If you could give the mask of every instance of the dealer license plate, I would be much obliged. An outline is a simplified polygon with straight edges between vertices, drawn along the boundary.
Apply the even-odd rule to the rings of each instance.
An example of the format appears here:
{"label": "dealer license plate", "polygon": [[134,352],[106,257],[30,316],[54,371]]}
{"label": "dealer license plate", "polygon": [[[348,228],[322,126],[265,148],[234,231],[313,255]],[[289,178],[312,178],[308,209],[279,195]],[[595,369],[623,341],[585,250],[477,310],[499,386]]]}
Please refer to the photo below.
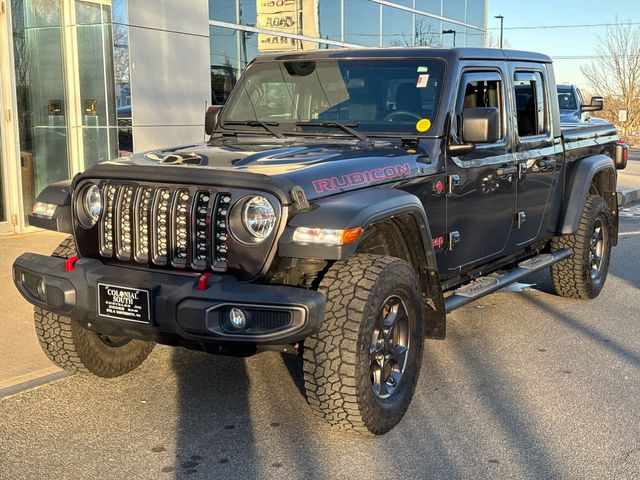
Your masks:
{"label": "dealer license plate", "polygon": [[101,316],[126,321],[150,324],[150,294],[148,290],[139,289],[105,284],[98,284],[98,314]]}

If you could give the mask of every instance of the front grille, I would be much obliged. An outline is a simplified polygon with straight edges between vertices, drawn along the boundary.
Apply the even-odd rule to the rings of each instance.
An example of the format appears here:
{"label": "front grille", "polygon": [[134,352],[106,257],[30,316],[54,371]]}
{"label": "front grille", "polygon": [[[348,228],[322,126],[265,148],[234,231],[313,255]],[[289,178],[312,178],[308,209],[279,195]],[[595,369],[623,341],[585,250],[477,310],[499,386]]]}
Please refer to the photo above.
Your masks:
{"label": "front grille", "polygon": [[206,187],[176,187],[165,185],[137,185],[106,183],[103,187],[103,199],[104,211],[99,224],[100,253],[103,257],[132,262],[186,269],[224,271],[227,266],[227,217],[231,200],[230,193]]}

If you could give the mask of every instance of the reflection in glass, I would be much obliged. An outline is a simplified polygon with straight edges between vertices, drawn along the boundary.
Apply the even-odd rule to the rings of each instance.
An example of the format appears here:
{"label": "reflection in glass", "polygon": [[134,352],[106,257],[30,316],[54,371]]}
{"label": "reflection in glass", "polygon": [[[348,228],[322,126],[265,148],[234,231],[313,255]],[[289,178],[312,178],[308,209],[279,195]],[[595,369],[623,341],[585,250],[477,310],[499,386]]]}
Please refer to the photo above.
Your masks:
{"label": "reflection in glass", "polygon": [[112,0],[112,9],[113,55],[115,86],[115,96],[118,131],[118,156],[130,155],[133,151],[132,109],[131,102],[130,75],[129,48],[129,38],[127,4],[127,0]]}
{"label": "reflection in glass", "polygon": [[231,23],[237,23],[237,9],[236,0],[209,0],[209,18],[213,20],[223,21]]}
{"label": "reflection in glass", "polygon": [[367,46],[380,46],[380,14],[381,6],[368,0],[349,0],[344,2],[344,42]]}
{"label": "reflection in glass", "polygon": [[75,1],[78,45],[79,87],[81,102],[81,116],[83,140],[84,169],[118,156],[117,127],[114,76],[113,48],[110,6],[83,1]]}
{"label": "reflection in glass", "polygon": [[431,17],[416,15],[415,18],[415,46],[438,46],[442,44],[442,22]]}
{"label": "reflection in glass", "polygon": [[25,217],[31,209],[36,196],[48,184],[69,178],[68,164],[65,93],[63,79],[60,1],[56,0],[12,0],[12,19],[16,90],[18,110],[16,119],[20,134],[20,151],[22,190]]}
{"label": "reflection in glass", "polygon": [[383,39],[383,46],[413,46],[415,42],[413,28],[414,15],[407,11],[389,7],[383,7],[382,33]]}
{"label": "reflection in glass", "polygon": [[467,0],[467,13],[466,22],[470,24],[475,26],[484,27],[485,21],[485,0]]}
{"label": "reflection in glass", "polygon": [[320,37],[323,39],[328,39],[337,41],[341,41],[342,37],[341,26],[341,0],[321,0],[319,4],[319,15]]}
{"label": "reflection in glass", "polygon": [[428,13],[432,13],[438,15],[442,14],[441,8],[443,2],[440,0],[415,0],[415,8]]}
{"label": "reflection in glass", "polygon": [[[466,21],[466,12],[465,8],[466,4],[466,0],[447,0],[443,2],[443,16],[447,18],[464,22]],[[461,45],[465,45],[462,42]]]}
{"label": "reflection in glass", "polygon": [[210,53],[212,105],[221,105],[225,103],[231,90],[235,84],[239,72],[238,49],[238,30],[210,26]]}
{"label": "reflection in glass", "polygon": [[454,47],[452,46],[462,47],[466,45],[466,28],[459,25],[445,22],[442,22],[442,45],[448,47]]}

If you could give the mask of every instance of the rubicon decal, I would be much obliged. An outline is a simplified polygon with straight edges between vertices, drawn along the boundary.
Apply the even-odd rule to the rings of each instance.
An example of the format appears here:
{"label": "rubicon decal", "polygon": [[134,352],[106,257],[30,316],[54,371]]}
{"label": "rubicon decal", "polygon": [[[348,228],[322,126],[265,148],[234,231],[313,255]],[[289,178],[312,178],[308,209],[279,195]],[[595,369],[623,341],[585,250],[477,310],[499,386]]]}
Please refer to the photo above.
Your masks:
{"label": "rubicon decal", "polygon": [[379,182],[405,176],[411,174],[411,169],[409,163],[405,163],[400,165],[390,165],[378,168],[356,172],[349,173],[339,176],[320,179],[312,181],[314,188],[317,193],[321,193],[325,191],[331,191],[345,189],[349,187]]}

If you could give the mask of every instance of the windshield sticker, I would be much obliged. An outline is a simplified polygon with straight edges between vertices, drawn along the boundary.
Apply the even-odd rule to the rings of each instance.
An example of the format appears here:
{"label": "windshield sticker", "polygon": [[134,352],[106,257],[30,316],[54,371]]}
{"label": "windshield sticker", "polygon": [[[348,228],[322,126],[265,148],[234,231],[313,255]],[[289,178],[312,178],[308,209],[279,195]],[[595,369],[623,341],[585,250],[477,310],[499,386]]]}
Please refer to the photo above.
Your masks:
{"label": "windshield sticker", "polygon": [[429,79],[429,74],[420,74],[417,79],[416,88],[423,88],[427,87]]}
{"label": "windshield sticker", "polygon": [[431,121],[429,119],[424,118],[420,120],[416,123],[415,127],[418,132],[425,132],[430,129],[431,125]]}
{"label": "windshield sticker", "polygon": [[424,73],[428,72],[428,67],[426,66],[418,66],[417,71],[419,73]]}

